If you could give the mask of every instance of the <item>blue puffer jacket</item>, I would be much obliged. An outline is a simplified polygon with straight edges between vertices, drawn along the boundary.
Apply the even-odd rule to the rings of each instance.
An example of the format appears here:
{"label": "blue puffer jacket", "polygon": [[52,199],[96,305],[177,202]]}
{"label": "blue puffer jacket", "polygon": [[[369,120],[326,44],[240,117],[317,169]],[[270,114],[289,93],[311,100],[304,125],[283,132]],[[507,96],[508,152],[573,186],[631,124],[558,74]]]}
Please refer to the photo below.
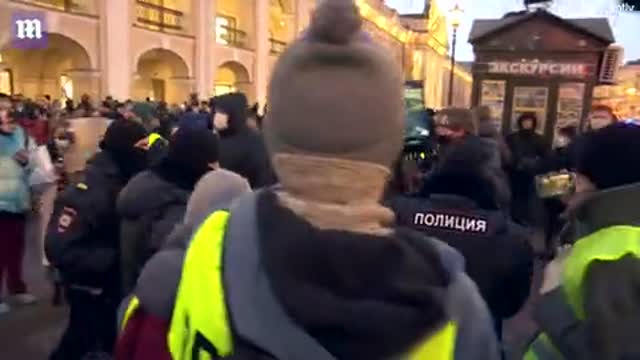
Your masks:
{"label": "blue puffer jacket", "polygon": [[6,212],[19,214],[26,212],[29,208],[30,200],[29,185],[28,180],[30,172],[30,168],[19,165],[13,158],[16,153],[27,146],[26,135],[22,128],[18,128],[10,135],[0,134],[0,212]]}

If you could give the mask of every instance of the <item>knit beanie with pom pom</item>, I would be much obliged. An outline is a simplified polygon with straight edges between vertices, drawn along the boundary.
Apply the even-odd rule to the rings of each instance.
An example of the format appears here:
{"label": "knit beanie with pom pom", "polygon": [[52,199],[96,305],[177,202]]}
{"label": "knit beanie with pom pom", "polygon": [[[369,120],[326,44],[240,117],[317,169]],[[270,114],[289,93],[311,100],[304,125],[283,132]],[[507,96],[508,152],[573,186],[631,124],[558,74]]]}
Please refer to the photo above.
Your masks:
{"label": "knit beanie with pom pom", "polygon": [[387,51],[368,39],[362,29],[362,21],[357,7],[352,0],[323,0],[316,9],[309,28],[302,38],[293,43],[280,57],[275,67],[269,87],[268,98],[269,109],[264,124],[264,133],[268,148],[272,156],[278,154],[296,154],[364,162],[390,167],[401,151],[404,131],[403,75],[400,66]]}

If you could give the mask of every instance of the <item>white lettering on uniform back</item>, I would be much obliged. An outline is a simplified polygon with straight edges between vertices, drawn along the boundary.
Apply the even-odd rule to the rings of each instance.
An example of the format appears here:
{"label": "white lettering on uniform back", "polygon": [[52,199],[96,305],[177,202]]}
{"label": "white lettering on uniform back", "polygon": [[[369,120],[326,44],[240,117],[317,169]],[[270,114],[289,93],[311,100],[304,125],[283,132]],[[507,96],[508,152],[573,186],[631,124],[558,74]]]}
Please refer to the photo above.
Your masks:
{"label": "white lettering on uniform back", "polygon": [[429,213],[427,213],[425,217],[425,219],[424,224],[428,226],[432,226],[433,225],[435,221],[435,217],[433,214]]}
{"label": "white lettering on uniform back", "polygon": [[413,220],[414,225],[424,228],[428,228],[441,229],[466,233],[488,233],[488,223],[486,219],[469,215],[450,214],[430,212],[426,212],[422,213],[414,213]]}

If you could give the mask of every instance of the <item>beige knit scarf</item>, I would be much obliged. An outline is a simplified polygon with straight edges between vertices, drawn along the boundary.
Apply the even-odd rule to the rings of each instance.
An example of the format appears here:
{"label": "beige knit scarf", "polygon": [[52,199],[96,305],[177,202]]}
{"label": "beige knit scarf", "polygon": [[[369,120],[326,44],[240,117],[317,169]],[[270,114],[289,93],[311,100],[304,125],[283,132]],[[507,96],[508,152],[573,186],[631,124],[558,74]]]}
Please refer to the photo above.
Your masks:
{"label": "beige knit scarf", "polygon": [[274,166],[284,189],[278,193],[279,199],[282,204],[320,229],[344,230],[348,231],[384,235],[390,233],[395,217],[393,212],[379,203],[390,173],[389,169],[377,164],[347,160],[294,154],[278,154],[273,158]]}

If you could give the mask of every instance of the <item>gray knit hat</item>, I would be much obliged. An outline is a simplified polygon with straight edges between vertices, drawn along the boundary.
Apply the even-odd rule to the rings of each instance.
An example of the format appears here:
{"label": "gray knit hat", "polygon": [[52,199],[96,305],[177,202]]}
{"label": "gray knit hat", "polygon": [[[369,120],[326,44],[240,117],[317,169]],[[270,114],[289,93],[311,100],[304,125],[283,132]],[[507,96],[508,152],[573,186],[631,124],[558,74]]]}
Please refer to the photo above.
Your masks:
{"label": "gray knit hat", "polygon": [[185,223],[197,224],[204,220],[211,213],[216,210],[228,209],[236,199],[242,195],[251,191],[250,187],[247,181],[239,175],[230,171],[221,169],[210,172],[201,178],[197,184],[192,194],[188,203],[184,219]]}
{"label": "gray knit hat", "polygon": [[362,21],[353,0],[325,0],[317,7],[306,35],[292,44],[279,59],[275,67],[269,87],[268,100],[269,107],[264,126],[264,132],[267,145],[272,155],[279,153],[298,154],[368,162],[390,167],[402,148],[404,125],[403,78],[400,65],[386,51],[367,39],[362,30]]}

